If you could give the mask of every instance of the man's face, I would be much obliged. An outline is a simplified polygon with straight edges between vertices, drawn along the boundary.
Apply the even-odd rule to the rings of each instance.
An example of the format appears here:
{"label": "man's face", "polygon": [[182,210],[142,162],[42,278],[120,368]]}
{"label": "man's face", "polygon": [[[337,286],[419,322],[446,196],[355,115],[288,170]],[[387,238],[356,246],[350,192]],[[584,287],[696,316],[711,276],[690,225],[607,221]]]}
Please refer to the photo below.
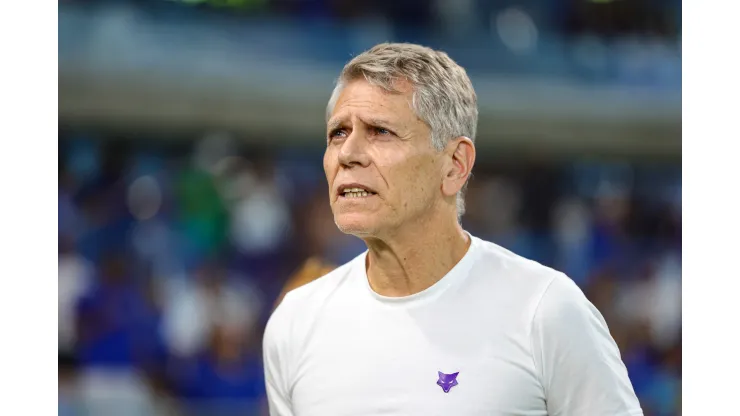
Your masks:
{"label": "man's face", "polygon": [[324,168],[329,187],[330,201],[336,224],[342,232],[360,237],[368,237],[384,235],[403,224],[422,218],[424,213],[429,212],[442,197],[440,190],[442,175],[441,154],[431,144],[429,127],[415,115],[410,106],[412,90],[409,84],[396,86],[404,93],[392,94],[361,79],[347,84],[336,102],[327,126],[327,147],[324,157]]}

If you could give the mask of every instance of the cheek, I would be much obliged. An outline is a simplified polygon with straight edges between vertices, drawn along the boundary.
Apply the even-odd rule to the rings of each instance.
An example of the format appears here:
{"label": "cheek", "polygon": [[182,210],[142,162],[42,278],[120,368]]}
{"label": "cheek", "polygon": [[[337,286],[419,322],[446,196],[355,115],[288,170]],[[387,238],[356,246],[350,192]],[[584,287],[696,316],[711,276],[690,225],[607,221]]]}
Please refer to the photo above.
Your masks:
{"label": "cheek", "polygon": [[419,200],[429,200],[434,187],[439,183],[439,171],[434,158],[427,154],[409,151],[408,149],[396,148],[388,151],[378,152],[372,156],[380,175],[388,185],[391,197],[406,208],[410,202],[417,204]]}
{"label": "cheek", "polygon": [[420,159],[413,160],[407,165],[405,174],[409,179],[421,192],[422,187],[425,194],[429,192],[432,184],[438,182],[438,175],[439,171],[433,161],[428,160],[425,158],[418,158]]}
{"label": "cheek", "polygon": [[332,175],[333,167],[331,161],[332,156],[329,151],[328,149],[324,156],[323,161],[323,166],[325,174],[328,180]]}
{"label": "cheek", "polygon": [[[427,201],[430,197],[433,190],[436,178],[436,172],[430,164],[426,163],[406,163],[389,167],[383,170],[385,176],[395,196],[401,200],[404,208],[410,203],[416,205],[421,201]],[[417,161],[408,161],[411,162],[419,162]]]}

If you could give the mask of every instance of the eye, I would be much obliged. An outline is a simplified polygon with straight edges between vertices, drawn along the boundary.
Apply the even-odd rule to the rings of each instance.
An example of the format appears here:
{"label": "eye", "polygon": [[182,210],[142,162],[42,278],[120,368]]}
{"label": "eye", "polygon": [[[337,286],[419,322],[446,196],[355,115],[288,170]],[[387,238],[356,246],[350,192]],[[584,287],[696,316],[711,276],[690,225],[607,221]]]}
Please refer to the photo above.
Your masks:
{"label": "eye", "polygon": [[328,136],[327,140],[330,141],[334,139],[346,137],[347,133],[344,128],[337,128],[332,130],[331,130]]}
{"label": "eye", "polygon": [[375,135],[386,136],[394,135],[395,134],[391,131],[385,128],[381,127],[372,127],[372,131]]}

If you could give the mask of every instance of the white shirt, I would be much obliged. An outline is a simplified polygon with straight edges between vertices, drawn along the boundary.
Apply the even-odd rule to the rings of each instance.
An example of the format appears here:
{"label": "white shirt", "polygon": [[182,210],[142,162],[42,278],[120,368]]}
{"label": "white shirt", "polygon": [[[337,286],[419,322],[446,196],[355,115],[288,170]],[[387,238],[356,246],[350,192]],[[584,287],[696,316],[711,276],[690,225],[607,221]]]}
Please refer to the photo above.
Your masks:
{"label": "white shirt", "polygon": [[[365,266],[366,252],[320,279],[289,292],[268,322],[264,339],[264,359],[270,412],[272,416],[406,415],[631,416],[643,415],[618,349],[600,313],[569,277],[472,236],[472,244],[463,259],[441,280],[428,289],[408,297],[390,298],[378,295],[369,286]],[[439,375],[458,373],[447,393],[437,382],[442,378],[451,383],[453,379]]]}

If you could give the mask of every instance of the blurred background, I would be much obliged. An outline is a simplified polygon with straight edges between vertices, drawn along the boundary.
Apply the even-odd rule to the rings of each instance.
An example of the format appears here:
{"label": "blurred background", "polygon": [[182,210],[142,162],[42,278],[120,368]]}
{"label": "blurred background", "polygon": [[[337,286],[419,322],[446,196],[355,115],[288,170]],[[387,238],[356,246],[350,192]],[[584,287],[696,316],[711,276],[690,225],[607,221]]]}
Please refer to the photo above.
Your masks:
{"label": "blurred background", "polygon": [[408,41],[442,49],[467,69],[480,99],[478,158],[469,190],[464,225],[471,233],[568,273],[606,317],[647,416],[679,415],[681,398],[681,2],[673,0],[59,0],[59,98],[59,415],[266,415],[260,352],[262,331],[274,305],[291,278],[309,279],[365,250],[362,241],[338,233],[331,216],[321,161],[325,142],[324,110],[334,82],[346,60],[381,41]]}

